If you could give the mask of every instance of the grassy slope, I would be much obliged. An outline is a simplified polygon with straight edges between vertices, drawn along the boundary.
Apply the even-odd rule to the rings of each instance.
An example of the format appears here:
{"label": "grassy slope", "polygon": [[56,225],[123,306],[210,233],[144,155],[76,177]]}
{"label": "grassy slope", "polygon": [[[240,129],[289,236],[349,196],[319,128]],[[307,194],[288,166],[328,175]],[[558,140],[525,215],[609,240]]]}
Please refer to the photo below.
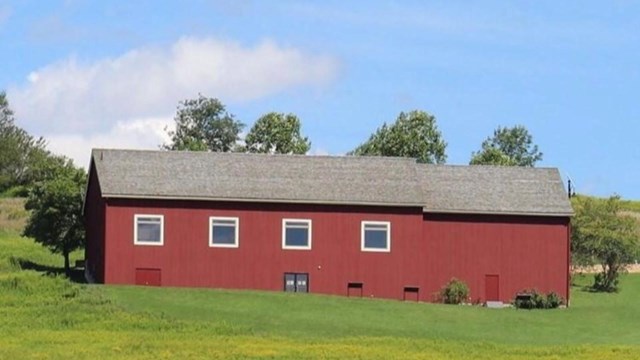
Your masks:
{"label": "grassy slope", "polygon": [[640,201],[632,200],[622,200],[622,206],[624,210],[631,212],[640,213]]}
{"label": "grassy slope", "polygon": [[[62,267],[62,258],[51,254],[30,240],[20,238],[15,230],[0,230],[0,335],[0,359],[27,358],[176,358],[367,358],[447,359],[452,358],[485,359],[569,358],[592,359],[635,359],[640,351],[640,334],[637,330],[637,320],[640,316],[640,274],[624,277],[621,294],[592,294],[574,287],[572,308],[564,310],[543,311],[492,310],[482,308],[433,305],[311,295],[190,289],[145,288],[121,286],[90,286],[72,283],[59,276],[46,274]],[[25,259],[29,264],[36,264],[38,270],[24,270]]]}

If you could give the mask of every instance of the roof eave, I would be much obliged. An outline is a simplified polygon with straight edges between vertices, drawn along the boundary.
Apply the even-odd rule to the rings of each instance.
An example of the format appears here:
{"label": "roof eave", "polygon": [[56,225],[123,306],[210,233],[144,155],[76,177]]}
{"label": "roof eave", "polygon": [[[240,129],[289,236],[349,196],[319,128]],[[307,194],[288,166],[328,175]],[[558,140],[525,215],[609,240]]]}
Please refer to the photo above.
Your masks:
{"label": "roof eave", "polygon": [[461,215],[465,214],[480,215],[495,215],[518,216],[548,217],[573,217],[575,213],[571,212],[533,212],[511,211],[499,211],[477,210],[453,210],[431,209],[423,206],[423,213],[446,214],[454,214]]}
{"label": "roof eave", "polygon": [[344,205],[367,206],[392,207],[399,207],[422,208],[422,203],[387,203],[375,202],[353,201],[348,202],[340,201],[316,200],[281,199],[246,198],[203,197],[176,196],[158,195],[142,195],[120,194],[113,194],[103,193],[102,198],[127,199],[160,200],[206,201],[235,202],[242,202],[246,203],[251,202],[259,203],[298,204],[321,205]]}

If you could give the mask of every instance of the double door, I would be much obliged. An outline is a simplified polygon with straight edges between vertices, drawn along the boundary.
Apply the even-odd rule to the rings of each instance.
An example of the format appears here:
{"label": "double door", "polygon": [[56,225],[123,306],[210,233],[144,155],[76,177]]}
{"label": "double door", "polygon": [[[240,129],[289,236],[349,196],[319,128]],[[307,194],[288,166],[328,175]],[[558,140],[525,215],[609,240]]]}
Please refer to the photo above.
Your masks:
{"label": "double door", "polygon": [[305,293],[309,292],[309,277],[308,273],[284,273],[284,292],[300,292]]}

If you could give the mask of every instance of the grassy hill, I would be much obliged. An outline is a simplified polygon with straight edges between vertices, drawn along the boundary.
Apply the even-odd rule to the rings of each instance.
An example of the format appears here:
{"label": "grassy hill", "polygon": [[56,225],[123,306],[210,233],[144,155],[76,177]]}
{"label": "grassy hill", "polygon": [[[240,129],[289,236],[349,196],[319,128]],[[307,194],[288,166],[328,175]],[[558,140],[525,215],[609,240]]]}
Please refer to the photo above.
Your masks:
{"label": "grassy hill", "polygon": [[[53,255],[29,239],[22,238],[15,227],[0,230],[0,335],[0,359],[31,358],[61,358],[68,359],[103,358],[159,359],[187,358],[273,358],[296,359],[304,358],[417,359],[560,359],[637,359],[640,352],[640,338],[637,321],[640,317],[640,275],[625,275],[622,280],[622,291],[618,294],[600,294],[583,291],[581,286],[572,287],[572,306],[568,309],[527,311],[511,309],[496,310],[472,306],[454,306],[270,292],[88,285],[72,282],[61,276],[62,257]],[[589,279],[581,278],[578,282],[587,283]]]}

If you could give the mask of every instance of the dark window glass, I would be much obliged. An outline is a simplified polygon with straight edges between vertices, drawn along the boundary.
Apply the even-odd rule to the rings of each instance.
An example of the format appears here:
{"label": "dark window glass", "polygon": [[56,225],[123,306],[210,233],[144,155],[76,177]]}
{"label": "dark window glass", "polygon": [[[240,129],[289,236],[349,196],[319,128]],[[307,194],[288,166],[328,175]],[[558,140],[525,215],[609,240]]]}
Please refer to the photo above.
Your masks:
{"label": "dark window glass", "polygon": [[212,233],[212,244],[218,244],[231,245],[236,244],[235,232],[236,230],[235,226],[235,222],[232,222],[232,226],[219,224],[217,220],[214,220],[213,224]]}
{"label": "dark window glass", "polygon": [[137,242],[146,242],[159,243],[161,240],[161,225],[159,219],[153,219],[153,221],[143,221],[142,219],[138,219],[137,230]]}
{"label": "dark window glass", "polygon": [[304,225],[306,227],[289,227],[289,223],[287,223],[285,235],[285,245],[288,246],[305,247],[309,246],[309,235],[308,226],[305,222]]}
{"label": "dark window glass", "polygon": [[364,232],[364,248],[369,249],[387,249],[388,246],[387,241],[388,229],[386,225],[370,224],[366,224]]}

